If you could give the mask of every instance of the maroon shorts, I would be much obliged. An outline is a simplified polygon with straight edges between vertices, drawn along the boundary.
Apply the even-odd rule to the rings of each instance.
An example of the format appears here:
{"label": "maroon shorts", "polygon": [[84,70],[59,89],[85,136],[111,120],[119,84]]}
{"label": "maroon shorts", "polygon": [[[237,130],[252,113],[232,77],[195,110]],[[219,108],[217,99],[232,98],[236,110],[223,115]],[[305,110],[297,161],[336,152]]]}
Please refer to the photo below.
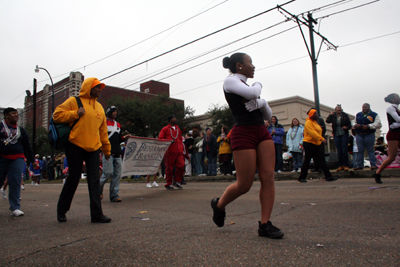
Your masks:
{"label": "maroon shorts", "polygon": [[397,132],[389,131],[386,136],[387,141],[400,141],[400,132]]}
{"label": "maroon shorts", "polygon": [[231,145],[232,151],[244,150],[249,149],[256,149],[259,143],[266,140],[272,140],[271,136],[265,125],[259,126],[238,126],[234,125],[232,129],[231,136]]}

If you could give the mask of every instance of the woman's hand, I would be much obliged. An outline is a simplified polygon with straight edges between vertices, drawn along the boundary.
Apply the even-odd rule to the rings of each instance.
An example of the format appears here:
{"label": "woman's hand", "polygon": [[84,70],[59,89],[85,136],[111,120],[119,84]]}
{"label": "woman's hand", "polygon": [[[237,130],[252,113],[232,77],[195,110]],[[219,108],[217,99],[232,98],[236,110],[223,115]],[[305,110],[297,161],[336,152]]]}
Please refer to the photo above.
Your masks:
{"label": "woman's hand", "polygon": [[251,100],[245,103],[245,106],[248,111],[251,112],[255,110],[263,108],[266,102],[264,99],[254,99],[256,100]]}
{"label": "woman's hand", "polygon": [[80,117],[84,115],[85,111],[86,110],[82,107],[78,109],[80,110],[77,111],[78,116]]}

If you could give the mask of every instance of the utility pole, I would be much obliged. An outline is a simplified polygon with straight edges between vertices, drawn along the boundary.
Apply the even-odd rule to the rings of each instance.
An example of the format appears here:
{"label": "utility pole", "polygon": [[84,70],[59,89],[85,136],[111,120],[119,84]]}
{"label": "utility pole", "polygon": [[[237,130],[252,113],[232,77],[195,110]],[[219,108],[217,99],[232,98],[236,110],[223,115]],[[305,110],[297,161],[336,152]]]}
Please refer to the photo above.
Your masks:
{"label": "utility pole", "polygon": [[308,16],[308,23],[310,39],[311,59],[312,65],[313,85],[314,91],[315,107],[319,115],[321,115],[320,111],[319,92],[318,84],[317,69],[317,61],[315,53],[314,37],[313,32],[313,28],[314,28],[313,24],[317,24],[317,23],[313,18],[311,13],[308,13],[307,18]]}
{"label": "utility pole", "polygon": [[[337,46],[328,41],[328,39],[323,36],[318,32],[314,31],[314,24],[317,24],[317,21],[313,18],[311,13],[307,13],[307,19],[303,17],[302,19],[292,14],[278,5],[278,10],[283,11],[291,17],[287,17],[284,13],[281,12],[287,19],[295,21],[298,25],[309,54],[311,60],[312,66],[313,86],[314,90],[314,94],[315,108],[320,116],[321,115],[320,110],[319,92],[317,70],[317,61],[323,42],[328,46],[328,49],[332,49],[337,50]],[[318,35],[322,39],[317,56],[315,50],[314,37],[314,33]],[[309,28],[310,44],[310,49],[305,38],[301,25],[305,25]]]}
{"label": "utility pole", "polygon": [[32,148],[35,155],[36,153],[36,99],[37,85],[37,81],[34,77],[33,86],[33,124],[32,135],[33,140],[32,141],[33,143]]}

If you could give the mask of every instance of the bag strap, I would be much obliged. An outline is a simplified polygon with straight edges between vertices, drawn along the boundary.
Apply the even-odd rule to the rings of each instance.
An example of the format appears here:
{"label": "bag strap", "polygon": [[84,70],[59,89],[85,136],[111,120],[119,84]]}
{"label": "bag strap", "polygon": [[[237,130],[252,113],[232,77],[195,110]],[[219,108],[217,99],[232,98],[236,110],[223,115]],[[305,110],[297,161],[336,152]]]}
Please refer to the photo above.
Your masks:
{"label": "bag strap", "polygon": [[[75,96],[76,102],[77,100],[78,108],[82,108],[83,106],[81,99],[80,100],[79,96]],[[78,119],[74,121],[73,125],[71,127],[71,131],[72,129],[76,124],[79,120],[81,118],[79,117]]]}

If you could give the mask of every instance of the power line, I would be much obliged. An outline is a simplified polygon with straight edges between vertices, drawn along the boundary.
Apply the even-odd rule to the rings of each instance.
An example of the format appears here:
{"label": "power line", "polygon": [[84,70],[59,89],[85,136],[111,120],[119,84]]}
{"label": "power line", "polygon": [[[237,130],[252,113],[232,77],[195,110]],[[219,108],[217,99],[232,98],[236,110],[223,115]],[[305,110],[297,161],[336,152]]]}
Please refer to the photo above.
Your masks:
{"label": "power line", "polygon": [[[101,81],[109,78],[119,74],[133,68],[148,62],[165,55],[182,48],[199,41],[213,35],[228,29],[235,26],[252,19],[269,12],[278,8],[278,6],[273,8],[272,8],[250,17],[235,23],[216,31],[201,37],[182,45],[165,52],[146,60],[127,68],[115,73],[101,79],[99,80]],[[291,0],[287,2],[279,6],[283,6],[295,1],[297,0]]]}
{"label": "power line", "polygon": [[[359,41],[342,45],[337,46],[341,48],[361,43],[381,38],[389,36],[400,33],[400,31],[396,31],[398,32],[395,32],[379,36]],[[306,56],[302,56],[285,61],[275,64],[262,68],[256,70],[257,72],[274,67],[285,64],[302,59],[308,57],[308,55],[304,55]],[[201,86],[183,91],[170,96],[173,96],[191,91],[193,91],[199,89],[218,83],[225,81],[223,80],[218,80],[220,81],[213,82],[206,85]],[[322,51],[322,52],[326,52],[330,50],[324,50],[326,51]]]}
{"label": "power line", "polygon": [[298,15],[298,16],[303,15],[307,13],[314,13],[319,12],[332,8],[336,7],[340,5],[349,3],[350,2],[354,0],[341,0],[330,4],[313,9],[309,10],[310,11],[303,12],[299,14]]}
{"label": "power line", "polygon": [[[129,87],[135,84],[148,79],[155,76],[180,66],[196,59],[216,51],[231,44],[244,39],[248,37],[256,34],[260,32],[278,25],[292,19],[285,16],[287,20],[276,24],[254,33],[227,44],[198,55],[185,61],[180,62],[165,68],[157,72],[153,72],[152,74],[149,74],[133,80],[131,81],[135,81],[135,82],[126,86],[125,85],[130,82],[127,82],[122,85],[125,88]],[[299,14],[303,14],[314,11],[326,9],[346,3],[353,1],[354,0],[341,0],[336,2],[326,5],[307,11],[301,13]],[[140,88],[136,88],[134,90],[138,89]],[[201,65],[205,63],[200,64]],[[188,69],[184,70],[185,71]],[[283,13],[281,12],[284,15]]]}
{"label": "power line", "polygon": [[384,37],[393,35],[398,34],[400,33],[400,31],[396,31],[398,32],[395,32],[379,36],[363,40],[347,44],[340,46],[338,47],[343,47],[350,46],[352,45],[361,43],[377,39],[382,38]]}
{"label": "power line", "polygon": [[360,5],[350,8],[343,10],[333,13],[317,18],[314,19],[316,20],[326,18],[331,16],[339,14],[345,12],[358,8],[374,3],[379,1],[381,0],[376,0]]}
{"label": "power line", "polygon": [[[53,77],[53,78],[57,78],[68,74],[73,71],[76,71],[83,68],[93,65],[106,59],[116,55],[133,47],[151,39],[178,26],[184,23],[213,9],[225,3],[230,0],[226,0],[213,6],[201,12],[170,27],[155,34],[136,43],[116,52],[109,55],[105,57],[95,61],[91,63],[75,69],[69,72],[58,75]],[[41,82],[49,80],[47,78],[46,80],[41,80],[43,81]]]}
{"label": "power line", "polygon": [[[348,44],[341,46],[342,47],[343,47],[359,43],[365,42],[367,41],[376,39],[381,38],[392,35],[400,33],[400,31],[392,33],[391,33],[379,36],[364,40]],[[13,101],[22,95],[24,93],[22,93],[6,105],[10,104]],[[337,12],[329,15],[328,16],[335,14],[338,14],[338,12]],[[372,1],[374,2],[366,3],[369,4],[377,1]],[[169,75],[168,77],[162,78],[164,79],[170,77]],[[28,89],[32,87],[31,85]],[[353,0],[349,0],[351,1]],[[340,0],[339,2],[341,2]],[[366,5],[365,3],[364,5]],[[359,5],[358,7],[360,7]],[[341,12],[343,12],[342,10]],[[283,64],[282,62],[281,64]],[[178,72],[177,74],[179,74]],[[175,73],[174,75],[176,75]]]}
{"label": "power line", "polygon": [[148,79],[151,77],[158,75],[183,65],[201,57],[226,47],[230,45],[248,38],[255,35],[284,23],[288,21],[285,20],[270,26],[238,39],[230,42],[226,44],[212,49],[208,51],[195,56],[188,59],[169,66],[160,71],[156,73],[153,72],[152,74],[146,75],[131,81],[123,84],[124,85],[133,81],[135,81],[135,82],[131,84],[124,87],[125,88],[132,86],[132,85]]}
{"label": "power line", "polygon": [[[12,100],[8,103],[4,106],[6,107],[11,103],[21,96],[21,95],[25,93],[26,90],[24,91],[19,95]],[[27,89],[28,90],[30,87]]]}
{"label": "power line", "polygon": [[[127,65],[129,66],[133,64],[142,57],[150,51],[155,47],[166,39],[172,34],[180,28],[181,26],[192,18],[201,14],[224,3],[228,1],[229,0],[225,0],[225,1],[220,3],[209,9],[205,11],[200,10],[196,15],[191,17],[191,18],[184,21],[174,26],[175,29],[172,31],[166,36],[150,48],[139,56],[139,57],[129,64]],[[203,9],[215,2],[217,0],[215,0],[209,4],[205,7]],[[170,29],[172,29],[172,27],[171,27],[166,30],[162,31],[164,32]],[[109,84],[115,77],[114,78],[108,81]],[[175,26],[179,26],[180,27],[176,27]]]}

